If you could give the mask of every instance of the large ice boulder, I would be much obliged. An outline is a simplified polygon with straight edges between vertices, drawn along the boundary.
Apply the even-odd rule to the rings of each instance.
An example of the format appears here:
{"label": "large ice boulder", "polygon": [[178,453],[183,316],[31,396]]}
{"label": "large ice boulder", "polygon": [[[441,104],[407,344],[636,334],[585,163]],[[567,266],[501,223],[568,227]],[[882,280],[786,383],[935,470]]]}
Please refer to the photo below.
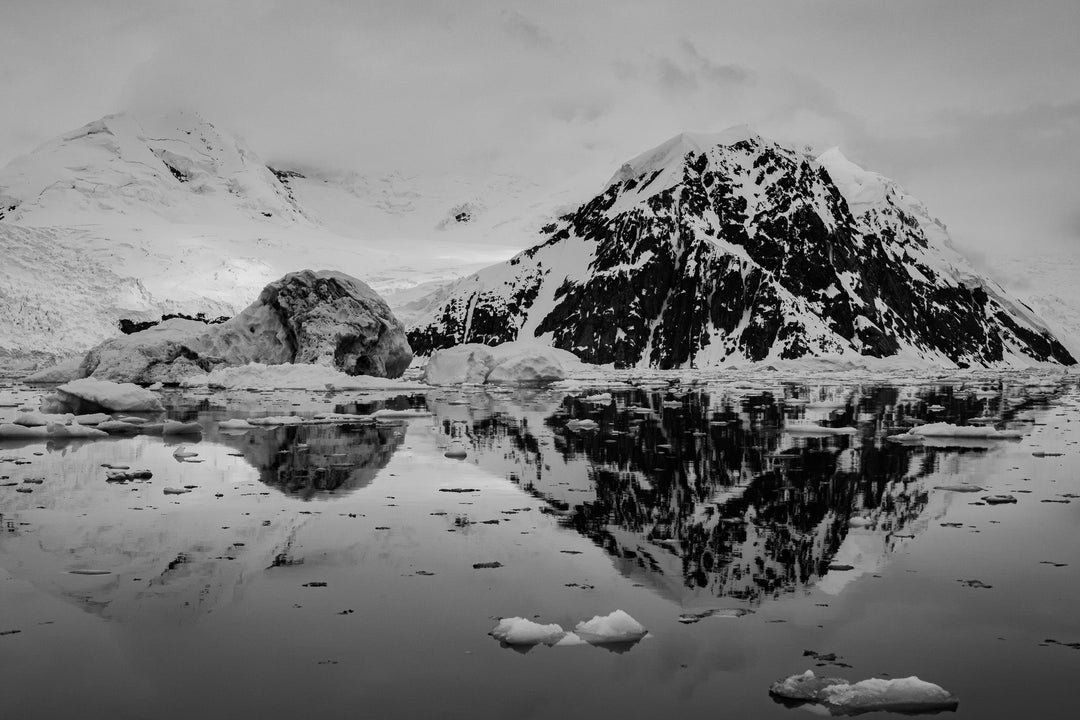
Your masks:
{"label": "large ice boulder", "polygon": [[465,383],[481,383],[515,385],[531,385],[547,383],[566,378],[569,373],[583,365],[580,359],[572,353],[535,342],[517,341],[494,346],[478,344],[465,344],[433,352],[424,370],[424,381],[431,385],[449,385]]}
{"label": "large ice boulder", "polygon": [[173,319],[143,331],[107,341],[88,352],[81,366],[82,375],[111,380],[143,383],[174,382],[224,366],[237,366],[255,362],[273,365],[284,363],[306,363],[332,367],[350,375],[368,375],[391,378],[400,376],[410,364],[413,355],[405,337],[405,330],[382,299],[365,283],[339,272],[306,270],[292,273],[266,286],[254,303],[228,322],[209,326],[195,321]]}

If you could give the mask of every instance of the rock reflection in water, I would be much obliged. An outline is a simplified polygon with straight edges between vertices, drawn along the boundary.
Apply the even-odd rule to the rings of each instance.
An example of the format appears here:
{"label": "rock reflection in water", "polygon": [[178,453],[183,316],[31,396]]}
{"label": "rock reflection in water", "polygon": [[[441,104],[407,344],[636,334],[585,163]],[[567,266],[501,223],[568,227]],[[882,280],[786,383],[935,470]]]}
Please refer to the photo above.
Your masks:
{"label": "rock reflection in water", "polygon": [[406,423],[361,424],[292,426],[256,430],[237,435],[222,434],[217,440],[241,451],[248,462],[259,471],[261,481],[267,485],[309,500],[320,493],[350,492],[369,485],[381,469],[385,467],[405,436]]}
{"label": "rock reflection in water", "polygon": [[[765,391],[750,388],[720,393],[701,391],[618,391],[605,403],[567,396],[540,419],[534,407],[517,411],[474,412],[466,421],[460,409],[439,408],[455,417],[442,423],[445,434],[472,436],[481,464],[500,468],[562,516],[562,522],[605,548],[621,571],[680,601],[698,594],[738,598],[755,604],[858,568],[847,563],[850,555],[872,566],[925,526],[931,487],[925,480],[963,453],[984,452],[985,448],[945,442],[941,447],[911,447],[889,442],[885,438],[923,421],[1009,425],[1031,408],[1045,407],[1051,390],[1028,392],[1023,388],[970,389],[945,386],[815,388],[781,386]],[[805,422],[850,429],[847,434],[806,434]],[[597,424],[595,431],[574,422],[587,419]],[[784,430],[791,423],[802,432]]]}

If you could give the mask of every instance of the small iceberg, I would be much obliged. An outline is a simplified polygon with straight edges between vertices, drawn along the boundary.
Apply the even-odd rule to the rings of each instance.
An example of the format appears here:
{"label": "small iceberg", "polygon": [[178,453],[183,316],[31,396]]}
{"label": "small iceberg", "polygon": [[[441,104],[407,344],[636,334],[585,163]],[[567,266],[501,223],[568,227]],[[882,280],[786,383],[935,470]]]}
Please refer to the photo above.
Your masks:
{"label": "small iceberg", "polygon": [[590,620],[578,623],[574,632],[584,641],[594,645],[607,644],[634,643],[644,638],[647,633],[647,629],[624,611],[618,609],[606,616],[595,616]]}
{"label": "small iceberg", "polygon": [[400,410],[384,409],[373,412],[371,416],[377,419],[409,419],[429,417],[433,414],[430,411],[417,409],[406,409]]}
{"label": "small iceberg", "polygon": [[567,634],[559,624],[540,624],[521,617],[502,618],[497,625],[488,634],[503,643],[516,646],[533,646],[541,644],[552,646],[560,642]]}
{"label": "small iceberg", "polygon": [[854,435],[858,433],[857,428],[851,427],[827,427],[811,421],[801,420],[795,420],[786,422],[783,428],[786,432],[797,434],[820,435]]}
{"label": "small iceberg", "polygon": [[304,423],[304,419],[298,416],[269,416],[271,417],[253,418],[248,421],[251,425],[265,425],[269,426],[280,425],[299,425]]}
{"label": "small iceberg", "polygon": [[203,428],[198,422],[183,422],[167,420],[163,423],[162,430],[162,435],[187,435],[202,434]]}
{"label": "small iceberg", "polygon": [[255,426],[243,419],[228,419],[218,423],[218,428],[224,430],[249,430],[254,428]]}
{"label": "small iceberg", "polygon": [[793,675],[772,685],[769,691],[772,696],[782,702],[819,705],[833,715],[852,715],[877,711],[886,711],[912,714],[921,713],[932,713],[955,710],[959,703],[958,698],[939,686],[922,680],[914,676],[890,680],[873,678],[853,683],[841,678],[817,677],[811,669],[800,675]]}
{"label": "small iceberg", "polygon": [[187,449],[187,446],[181,444],[173,453],[173,457],[179,460],[183,460],[188,458],[197,457],[199,453]]}
{"label": "small iceberg", "polygon": [[597,429],[600,426],[595,421],[588,419],[579,420],[573,419],[566,422],[566,429],[571,432],[590,431]]}
{"label": "small iceberg", "polygon": [[929,423],[911,429],[908,434],[924,437],[942,437],[988,439],[1018,439],[1022,437],[1021,432],[1010,430],[998,430],[992,427],[982,426],[962,426],[949,423]]}

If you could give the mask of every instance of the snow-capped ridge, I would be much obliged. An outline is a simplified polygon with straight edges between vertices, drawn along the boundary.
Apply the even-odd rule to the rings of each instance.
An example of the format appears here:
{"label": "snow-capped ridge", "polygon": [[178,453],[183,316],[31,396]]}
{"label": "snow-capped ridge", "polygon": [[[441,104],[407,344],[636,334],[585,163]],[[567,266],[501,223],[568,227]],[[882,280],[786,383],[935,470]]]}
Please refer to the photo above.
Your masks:
{"label": "snow-capped ridge", "polygon": [[624,163],[607,183],[606,187],[679,165],[686,155],[691,152],[699,154],[715,147],[730,146],[743,142],[761,142],[762,138],[747,125],[735,125],[717,133],[682,132],[653,148],[638,155]]}
{"label": "snow-capped ridge", "polygon": [[718,135],[682,133],[627,163],[601,193],[547,229],[545,240],[505,263],[485,269],[456,283],[410,334],[410,341],[421,354],[453,344],[537,338],[592,363],[667,368],[704,367],[746,361],[772,363],[819,356],[859,364],[870,358],[944,366],[1022,366],[1043,362],[1072,364],[1076,361],[1037,317],[994,282],[980,275],[951,245],[945,227],[916,199],[889,178],[863,170],[834,149],[815,159],[739,127]]}

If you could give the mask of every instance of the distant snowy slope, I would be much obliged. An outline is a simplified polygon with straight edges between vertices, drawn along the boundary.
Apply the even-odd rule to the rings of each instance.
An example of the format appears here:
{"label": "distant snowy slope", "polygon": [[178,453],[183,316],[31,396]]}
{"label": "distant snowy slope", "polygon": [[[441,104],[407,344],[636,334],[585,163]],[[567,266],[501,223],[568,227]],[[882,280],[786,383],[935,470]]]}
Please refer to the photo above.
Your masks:
{"label": "distant snowy slope", "polygon": [[83,224],[95,217],[131,214],[140,221],[151,215],[169,222],[189,222],[194,214],[202,224],[273,217],[292,223],[303,215],[279,181],[243,142],[194,114],[178,113],[160,119],[138,121],[130,115],[110,115],[51,141],[34,152],[14,160],[0,174],[0,204],[6,221],[29,225],[58,225]]}
{"label": "distant snowy slope", "polygon": [[738,127],[715,135],[683,133],[623,164],[601,193],[551,225],[543,241],[506,262],[479,271],[453,285],[409,334],[415,350],[425,352],[463,342],[495,343],[532,336],[597,363],[668,368],[821,357],[853,361],[880,357],[911,364],[1019,366],[1037,362],[1075,363],[1044,322],[992,280],[983,277],[952,248],[943,225],[931,217],[922,204],[885,177],[864,171],[835,151],[812,158]]}
{"label": "distant snowy slope", "polygon": [[1080,358],[1080,279],[1080,258],[1067,255],[1036,256],[1016,256],[994,257],[992,270],[996,278],[1046,322],[1074,356]]}
{"label": "distant snowy slope", "polygon": [[[558,198],[540,195],[530,182],[508,175],[479,181],[443,176],[412,178],[391,174],[334,173],[316,169],[272,168],[239,138],[193,113],[182,112],[160,117],[108,116],[51,141],[0,169],[0,249],[6,261],[0,264],[0,287],[5,288],[4,311],[15,298],[54,323],[11,319],[0,326],[0,349],[14,354],[44,348],[56,353],[80,351],[114,333],[120,317],[153,317],[172,311],[230,314],[247,305],[267,282],[300,268],[335,269],[360,278],[391,300],[425,283],[446,282],[507,256],[533,242]],[[56,317],[72,317],[72,332],[57,332]]]}

